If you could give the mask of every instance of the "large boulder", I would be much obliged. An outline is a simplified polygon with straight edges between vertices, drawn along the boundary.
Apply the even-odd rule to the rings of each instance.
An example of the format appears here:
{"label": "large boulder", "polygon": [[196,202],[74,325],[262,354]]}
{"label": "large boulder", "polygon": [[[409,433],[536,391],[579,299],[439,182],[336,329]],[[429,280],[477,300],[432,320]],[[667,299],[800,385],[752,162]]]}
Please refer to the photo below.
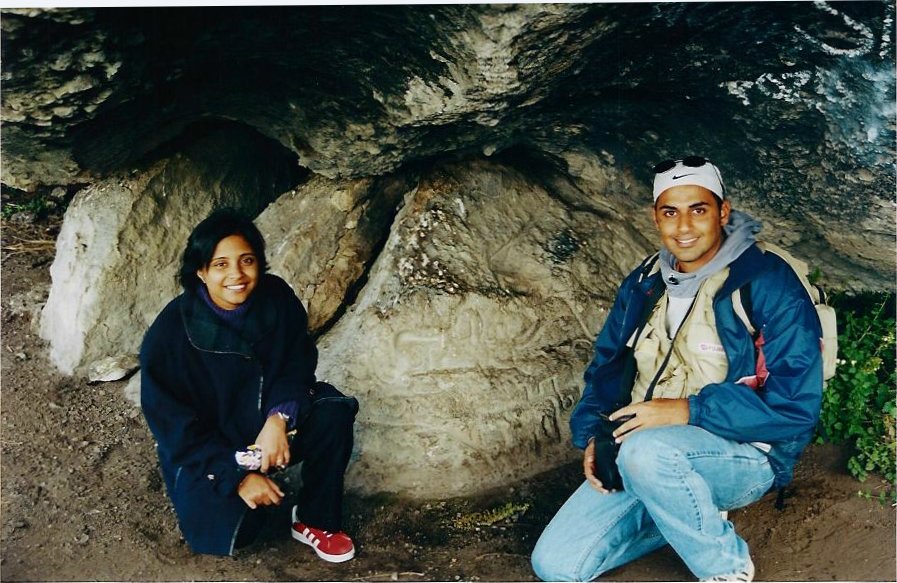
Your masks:
{"label": "large boulder", "polygon": [[137,351],[144,331],[165,304],[180,292],[176,278],[186,240],[193,227],[216,207],[233,206],[254,216],[278,195],[295,184],[299,176],[295,158],[277,144],[243,127],[217,126],[181,152],[153,163],[147,168],[117,175],[93,184],[79,192],[68,208],[57,242],[57,255],[51,267],[52,287],[41,317],[40,333],[50,344],[50,359],[63,373],[70,373],[98,358]]}
{"label": "large boulder", "polygon": [[266,241],[270,270],[284,278],[296,291],[308,310],[310,331],[317,334],[336,318],[346,305],[353,303],[352,292],[363,283],[362,278],[388,235],[401,197],[411,188],[411,181],[400,178],[331,180],[321,176],[316,176],[282,196],[259,215],[256,222]]}
{"label": "large boulder", "polygon": [[544,470],[571,456],[566,417],[582,391],[582,372],[591,356],[591,345],[622,278],[647,254],[650,244],[621,217],[602,211],[602,193],[547,189],[506,165],[484,162],[445,166],[426,174],[405,203],[357,301],[319,341],[321,355],[319,375],[355,394],[361,402],[357,434],[358,456],[349,485],[365,492],[387,490],[417,495],[436,496],[472,492]]}

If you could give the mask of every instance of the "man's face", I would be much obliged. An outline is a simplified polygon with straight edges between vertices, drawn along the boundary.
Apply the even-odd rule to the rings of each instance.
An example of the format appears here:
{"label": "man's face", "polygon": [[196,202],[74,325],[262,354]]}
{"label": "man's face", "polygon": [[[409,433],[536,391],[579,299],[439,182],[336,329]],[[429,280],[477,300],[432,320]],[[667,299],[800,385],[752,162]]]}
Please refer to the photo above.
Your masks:
{"label": "man's face", "polygon": [[669,188],[660,195],[653,208],[653,218],[660,234],[662,243],[678,261],[678,270],[687,273],[695,271],[710,261],[718,251],[722,244],[723,228],[729,221],[730,205],[728,201],[723,201],[719,207],[713,193],[705,188],[693,185],[683,185]]}

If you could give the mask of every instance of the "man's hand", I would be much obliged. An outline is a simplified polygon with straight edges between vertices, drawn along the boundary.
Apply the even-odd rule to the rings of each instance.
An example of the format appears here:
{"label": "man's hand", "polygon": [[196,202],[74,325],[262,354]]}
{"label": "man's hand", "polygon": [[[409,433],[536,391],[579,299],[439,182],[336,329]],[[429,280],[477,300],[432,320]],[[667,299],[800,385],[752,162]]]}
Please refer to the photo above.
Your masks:
{"label": "man's hand", "polygon": [[586,479],[593,488],[601,493],[606,494],[610,492],[604,488],[602,483],[594,474],[595,469],[594,456],[594,440],[591,440],[586,448],[584,452],[583,465],[584,474]]}
{"label": "man's hand", "polygon": [[289,463],[290,457],[289,443],[286,434],[286,420],[276,414],[270,416],[255,440],[255,444],[260,448],[262,454],[261,463],[261,472],[266,474],[270,467],[284,467]]}
{"label": "man's hand", "polygon": [[237,490],[238,494],[251,509],[255,509],[260,506],[278,505],[282,501],[284,494],[274,481],[264,475],[254,472],[250,472],[246,476],[240,483]]}
{"label": "man's hand", "polygon": [[617,443],[622,443],[630,434],[647,428],[668,425],[687,424],[689,419],[689,407],[687,399],[668,399],[658,398],[650,401],[635,403],[622,408],[612,413],[608,418],[612,421],[627,415],[635,415],[630,420],[624,423],[618,428],[613,433]]}

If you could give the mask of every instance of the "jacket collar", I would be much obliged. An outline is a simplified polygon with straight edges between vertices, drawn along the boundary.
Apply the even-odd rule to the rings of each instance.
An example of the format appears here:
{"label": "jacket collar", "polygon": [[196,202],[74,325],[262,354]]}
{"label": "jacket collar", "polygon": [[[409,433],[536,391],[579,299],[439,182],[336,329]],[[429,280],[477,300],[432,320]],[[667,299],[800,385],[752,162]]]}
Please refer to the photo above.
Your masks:
{"label": "jacket collar", "polygon": [[[764,254],[755,243],[749,247],[729,265],[729,275],[718,293],[717,298],[725,297],[746,284],[769,267],[764,260]],[[643,293],[647,296],[661,295],[664,291],[659,266],[651,257],[642,264],[643,273],[639,279],[639,285]]]}
{"label": "jacket collar", "polygon": [[186,333],[191,344],[199,350],[218,353],[232,353],[247,357],[255,356],[254,346],[266,336],[277,324],[277,307],[270,296],[268,276],[264,275],[254,293],[258,294],[246,315],[243,329],[239,332],[224,322],[197,293],[186,292],[182,295],[181,306],[181,313]]}
{"label": "jacket collar", "polygon": [[717,295],[717,298],[726,297],[730,295],[736,290],[744,286],[763,272],[768,269],[768,264],[764,258],[764,252],[760,250],[756,243],[754,243],[729,265],[729,276]]}

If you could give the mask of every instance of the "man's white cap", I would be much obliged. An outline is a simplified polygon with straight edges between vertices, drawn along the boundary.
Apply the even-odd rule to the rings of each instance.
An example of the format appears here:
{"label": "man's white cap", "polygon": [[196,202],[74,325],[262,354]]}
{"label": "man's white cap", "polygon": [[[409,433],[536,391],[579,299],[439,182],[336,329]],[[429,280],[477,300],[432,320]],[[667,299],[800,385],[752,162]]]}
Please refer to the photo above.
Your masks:
{"label": "man's white cap", "polygon": [[721,199],[725,197],[721,176],[718,168],[708,161],[702,165],[694,167],[684,165],[682,160],[677,160],[675,165],[667,171],[655,174],[653,189],[653,197],[654,203],[664,191],[671,187],[685,185],[695,185],[703,187],[711,191]]}

